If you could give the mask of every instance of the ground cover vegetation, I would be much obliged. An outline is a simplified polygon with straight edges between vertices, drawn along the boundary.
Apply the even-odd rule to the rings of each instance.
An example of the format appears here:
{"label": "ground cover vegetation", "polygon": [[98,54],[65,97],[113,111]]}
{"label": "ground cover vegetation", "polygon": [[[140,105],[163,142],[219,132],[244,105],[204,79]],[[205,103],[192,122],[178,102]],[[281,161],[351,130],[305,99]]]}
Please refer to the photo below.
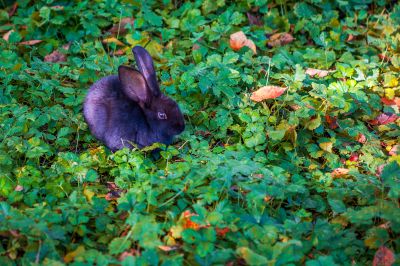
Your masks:
{"label": "ground cover vegetation", "polygon": [[[211,0],[187,2],[174,0],[146,1],[88,1],[1,1],[0,20],[0,211],[0,265],[338,265],[393,265],[399,263],[400,233],[400,158],[399,154],[400,6],[396,1],[349,0],[265,1],[260,0],[238,1]],[[155,59],[157,72],[162,90],[179,102],[186,119],[186,129],[170,147],[161,147],[159,160],[151,156],[152,147],[112,153],[91,136],[82,115],[82,103],[89,86],[101,77],[115,73],[119,65],[133,63],[131,48],[136,45],[145,46]]]}

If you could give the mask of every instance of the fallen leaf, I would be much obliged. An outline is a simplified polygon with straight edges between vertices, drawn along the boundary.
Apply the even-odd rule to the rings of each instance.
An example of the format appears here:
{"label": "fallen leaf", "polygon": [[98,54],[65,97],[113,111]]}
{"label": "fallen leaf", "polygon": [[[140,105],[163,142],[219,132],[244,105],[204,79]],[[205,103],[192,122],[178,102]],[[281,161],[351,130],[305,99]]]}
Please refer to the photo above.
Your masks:
{"label": "fallen leaf", "polygon": [[20,192],[18,191],[22,191],[24,189],[23,186],[19,185],[17,185],[14,190]]}
{"label": "fallen leaf", "polygon": [[366,141],[367,140],[365,135],[360,133],[356,136],[358,137],[355,139],[360,143],[364,144]]}
{"label": "fallen leaf", "polygon": [[386,165],[387,164],[382,164],[378,166],[376,170],[376,176],[380,177],[384,168]]}
{"label": "fallen leaf", "polygon": [[253,92],[250,98],[252,101],[259,102],[268,99],[272,99],[276,98],[280,96],[285,92],[287,88],[283,87],[275,86],[265,86],[263,87],[262,87],[256,91]]}
{"label": "fallen leaf", "polygon": [[11,17],[15,14],[16,11],[18,6],[18,2],[15,2],[11,8],[8,12],[8,16]]}
{"label": "fallen leaf", "polygon": [[323,150],[331,153],[332,151],[333,143],[331,142],[322,142],[324,143],[319,143],[320,148]]}
{"label": "fallen leaf", "polygon": [[241,49],[241,48],[245,46],[249,47],[256,55],[256,47],[253,41],[247,38],[243,31],[239,31],[230,35],[230,46],[233,50],[237,51]]}
{"label": "fallen leaf", "polygon": [[349,42],[351,42],[354,38],[355,37],[351,34],[350,33],[346,41]]}
{"label": "fallen leaf", "polygon": [[323,70],[311,68],[307,68],[305,73],[311,76],[311,77],[318,76],[320,78],[326,77],[328,75],[333,72],[335,71],[331,70]]}
{"label": "fallen leaf", "polygon": [[28,40],[30,41],[25,41],[18,43],[21,45],[34,45],[42,42],[44,40]]}
{"label": "fallen leaf", "polygon": [[349,158],[349,161],[356,162],[358,161],[359,157],[360,156],[356,153],[352,153]]}
{"label": "fallen leaf", "polygon": [[294,41],[294,37],[291,34],[287,33],[276,33],[272,35],[271,35],[267,43],[270,47],[282,46],[290,43]]}
{"label": "fallen leaf", "polygon": [[83,193],[89,203],[93,202],[92,201],[92,199],[95,194],[94,192],[89,189],[85,188],[84,189]]}
{"label": "fallen leaf", "polygon": [[331,177],[334,178],[340,178],[345,176],[348,175],[349,171],[349,169],[343,168],[338,168],[334,169],[331,173]]}
{"label": "fallen leaf", "polygon": [[331,129],[335,129],[339,127],[338,122],[337,124],[337,119],[336,117],[332,117],[328,115],[326,115],[325,118],[328,124]]}
{"label": "fallen leaf", "polygon": [[220,228],[216,227],[216,232],[218,236],[225,237],[225,235],[231,230],[227,227],[223,228]]}
{"label": "fallen leaf", "polygon": [[381,100],[383,104],[391,106],[395,105],[400,108],[400,97],[396,97],[393,99],[391,99],[391,100],[384,97],[382,97]]}
{"label": "fallen leaf", "polygon": [[64,6],[58,5],[56,5],[49,8],[53,9],[51,10],[59,11],[64,10]]}
{"label": "fallen leaf", "polygon": [[262,20],[261,22],[260,16],[254,15],[249,12],[246,13],[246,14],[250,24],[252,25],[261,26],[263,25]]}
{"label": "fallen leaf", "polygon": [[400,150],[400,145],[397,144],[397,145],[392,146],[392,147],[389,152],[389,155],[394,156],[398,155]]}
{"label": "fallen leaf", "polygon": [[378,54],[378,56],[382,61],[386,61],[390,62],[391,60],[392,59],[384,54]]}
{"label": "fallen leaf", "polygon": [[3,39],[8,42],[10,36],[13,31],[14,33],[14,30],[10,30],[3,35]]}
{"label": "fallen leaf", "polygon": [[381,246],[377,251],[375,254],[372,265],[375,266],[391,266],[395,261],[394,255],[393,251],[389,249],[384,246]]}
{"label": "fallen leaf", "polygon": [[250,48],[254,53],[255,54],[257,54],[256,47],[256,46],[252,40],[248,39],[247,38],[245,45],[246,46]]}
{"label": "fallen leaf", "polygon": [[394,122],[399,118],[396,114],[390,113],[383,113],[379,115],[373,120],[372,120],[368,122],[372,125],[385,125]]}
{"label": "fallen leaf", "polygon": [[167,252],[172,251],[179,249],[179,247],[177,246],[169,246],[161,245],[157,247],[163,251]]}
{"label": "fallen leaf", "polygon": [[120,41],[116,38],[114,37],[108,37],[110,38],[103,39],[102,42],[105,43],[113,43],[119,46],[125,46],[125,44]]}
{"label": "fallen leaf", "polygon": [[66,55],[61,53],[57,50],[56,50],[52,52],[52,53],[45,56],[44,59],[45,62],[50,62],[54,63],[61,62],[66,62],[67,60],[67,59]]}
{"label": "fallen leaf", "polygon": [[239,32],[234,33],[230,35],[230,46],[233,50],[237,51],[241,49],[245,44],[247,40],[247,38],[243,31],[239,31]]}
{"label": "fallen leaf", "polygon": [[135,19],[130,17],[125,17],[127,18],[122,18],[120,22],[112,26],[108,31],[113,34],[118,33],[118,29],[119,30],[119,34],[123,34],[127,31],[126,26],[127,24],[131,24],[133,26]]}

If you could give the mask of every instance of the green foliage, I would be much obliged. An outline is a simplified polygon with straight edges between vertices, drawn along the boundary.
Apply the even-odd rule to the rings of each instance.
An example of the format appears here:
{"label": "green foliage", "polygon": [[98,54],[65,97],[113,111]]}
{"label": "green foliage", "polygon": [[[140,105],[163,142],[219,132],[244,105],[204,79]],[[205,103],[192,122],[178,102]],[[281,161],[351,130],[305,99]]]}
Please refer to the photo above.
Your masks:
{"label": "green foliage", "polygon": [[[383,104],[381,98],[394,101],[399,96],[400,64],[399,40],[400,5],[382,1],[260,1],[88,1],[34,1],[20,0],[14,15],[7,0],[0,11],[0,32],[9,36],[0,40],[0,265],[223,265],[227,263],[257,265],[369,265],[379,247],[386,246],[399,255],[400,212],[398,206],[400,191],[400,156],[394,149],[399,143],[399,121],[372,123],[380,113],[399,114],[399,106]],[[99,78],[116,72],[118,65],[132,63],[133,57],[128,48],[136,44],[145,45],[155,58],[161,88],[178,102],[185,115],[187,128],[173,146],[154,145],[143,150],[122,150],[113,154],[92,137],[82,116],[82,102],[89,86]],[[256,103],[249,99],[250,92],[265,85],[285,86],[289,89],[279,98]],[[234,52],[229,45],[229,35],[242,30],[257,46],[257,55],[246,47]],[[296,40],[286,45],[268,47],[267,42],[275,32],[290,32]],[[66,61],[51,63],[44,57],[55,51],[66,55]],[[334,71],[322,78],[305,74],[308,68]],[[349,173],[339,176],[330,175],[335,168],[347,168]],[[135,21],[118,26],[122,19],[134,17]],[[156,160],[151,153],[156,147],[162,151]],[[111,36],[124,45],[103,41]],[[31,40],[42,40],[36,44],[20,43]],[[114,24],[119,28],[115,34],[111,29]]]}

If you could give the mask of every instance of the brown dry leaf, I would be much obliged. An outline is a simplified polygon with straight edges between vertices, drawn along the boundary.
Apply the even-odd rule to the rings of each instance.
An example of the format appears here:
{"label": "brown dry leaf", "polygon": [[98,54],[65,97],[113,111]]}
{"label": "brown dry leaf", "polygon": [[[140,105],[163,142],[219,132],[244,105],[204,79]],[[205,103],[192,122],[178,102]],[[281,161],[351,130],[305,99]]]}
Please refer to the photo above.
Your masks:
{"label": "brown dry leaf", "polygon": [[394,255],[393,251],[389,249],[384,246],[381,246],[377,251],[375,254],[372,265],[375,266],[391,266],[395,261]]}
{"label": "brown dry leaf", "polygon": [[291,34],[287,33],[276,33],[272,35],[271,34],[270,38],[267,43],[270,47],[282,46],[290,43],[294,41],[294,37]]}
{"label": "brown dry leaf", "polygon": [[253,41],[247,38],[243,31],[239,31],[230,35],[230,46],[233,50],[237,51],[241,49],[241,48],[245,46],[249,47],[256,55],[256,47]]}
{"label": "brown dry leaf", "polygon": [[18,5],[18,4],[19,3],[15,2],[12,7],[8,12],[9,19],[11,17],[15,14],[15,13],[17,9]]}
{"label": "brown dry leaf", "polygon": [[42,42],[44,40],[28,40],[30,41],[25,41],[18,43],[21,45],[35,45]]}
{"label": "brown dry leaf", "polygon": [[308,68],[305,73],[311,76],[311,77],[318,76],[320,78],[326,77],[328,75],[333,72],[335,71],[329,70],[323,70],[311,68]]}
{"label": "brown dry leaf", "polygon": [[280,96],[285,92],[287,88],[283,87],[275,86],[265,86],[263,87],[262,87],[256,91],[253,92],[250,98],[252,101],[259,102],[268,99],[272,99],[276,98]]}
{"label": "brown dry leaf", "polygon": [[110,38],[103,39],[102,42],[105,43],[114,43],[119,46],[124,46],[126,45],[117,39],[118,38],[112,37],[108,37]]}
{"label": "brown dry leaf", "polygon": [[119,34],[124,34],[126,32],[126,28],[125,28],[127,24],[131,24],[133,27],[134,20],[136,19],[129,17],[125,17],[127,18],[122,18],[120,22],[114,25],[108,30],[109,32],[114,34],[118,33],[118,28],[119,30]]}
{"label": "brown dry leaf", "polygon": [[50,62],[54,63],[61,62],[66,62],[67,60],[67,59],[66,55],[61,53],[57,50],[56,50],[52,52],[52,53],[45,56],[44,59],[45,62]]}
{"label": "brown dry leaf", "polygon": [[264,24],[262,22],[259,15],[253,15],[252,13],[248,12],[246,14],[250,24],[252,25],[261,26]]}
{"label": "brown dry leaf", "polygon": [[332,171],[331,176],[333,178],[340,178],[344,177],[349,174],[349,169],[343,168],[337,168]]}
{"label": "brown dry leaf", "polygon": [[14,30],[10,30],[3,35],[3,39],[8,42],[9,38],[11,33],[15,31]]}

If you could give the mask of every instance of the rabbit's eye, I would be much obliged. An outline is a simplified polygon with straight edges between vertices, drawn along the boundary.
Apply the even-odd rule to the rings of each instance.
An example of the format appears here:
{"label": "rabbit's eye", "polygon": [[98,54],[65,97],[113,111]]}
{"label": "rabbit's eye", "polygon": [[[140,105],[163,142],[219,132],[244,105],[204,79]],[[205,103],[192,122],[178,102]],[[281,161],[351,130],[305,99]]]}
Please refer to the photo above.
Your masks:
{"label": "rabbit's eye", "polygon": [[162,120],[166,120],[167,119],[167,115],[166,114],[162,112],[158,112],[157,115],[158,115],[158,119]]}

